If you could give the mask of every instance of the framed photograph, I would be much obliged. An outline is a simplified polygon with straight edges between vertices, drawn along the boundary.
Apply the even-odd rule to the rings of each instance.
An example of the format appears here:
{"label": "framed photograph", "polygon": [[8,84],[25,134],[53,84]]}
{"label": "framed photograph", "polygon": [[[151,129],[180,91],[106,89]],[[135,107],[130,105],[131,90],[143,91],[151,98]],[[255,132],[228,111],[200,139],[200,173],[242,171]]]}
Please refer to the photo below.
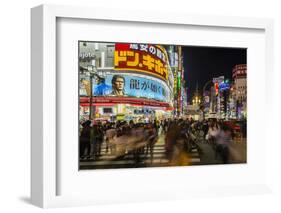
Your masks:
{"label": "framed photograph", "polygon": [[32,203],[43,208],[51,207],[159,200],[179,199],[202,196],[220,196],[249,194],[270,192],[271,181],[270,163],[268,151],[270,130],[256,122],[257,118],[264,122],[270,121],[272,112],[264,113],[267,105],[274,103],[268,94],[272,87],[271,80],[273,76],[273,22],[269,19],[244,18],[188,15],[141,11],[124,11],[108,9],[42,5],[31,10],[32,30],[31,34],[32,48],[32,152],[31,197]]}

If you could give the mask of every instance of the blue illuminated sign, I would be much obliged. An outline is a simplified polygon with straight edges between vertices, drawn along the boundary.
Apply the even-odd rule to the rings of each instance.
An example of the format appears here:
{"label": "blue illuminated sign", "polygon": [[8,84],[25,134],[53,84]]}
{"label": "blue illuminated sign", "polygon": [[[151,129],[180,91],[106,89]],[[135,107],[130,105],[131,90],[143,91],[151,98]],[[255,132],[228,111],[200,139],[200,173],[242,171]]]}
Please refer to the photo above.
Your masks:
{"label": "blue illuminated sign", "polygon": [[149,78],[142,77],[125,74],[109,74],[104,78],[97,78],[93,82],[93,96],[104,96],[133,97],[146,98],[153,99],[165,102],[169,102],[170,98],[170,93],[166,85],[160,81],[153,80]]}
{"label": "blue illuminated sign", "polygon": [[222,91],[230,89],[230,84],[227,82],[221,82],[219,85],[219,90]]}

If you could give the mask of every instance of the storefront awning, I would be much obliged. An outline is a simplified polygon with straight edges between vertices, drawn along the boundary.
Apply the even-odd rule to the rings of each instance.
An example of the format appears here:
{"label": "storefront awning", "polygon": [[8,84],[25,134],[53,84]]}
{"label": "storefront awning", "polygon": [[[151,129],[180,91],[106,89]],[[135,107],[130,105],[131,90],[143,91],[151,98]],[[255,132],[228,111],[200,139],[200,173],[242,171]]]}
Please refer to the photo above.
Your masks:
{"label": "storefront awning", "polygon": [[[162,107],[170,108],[172,107],[168,104],[170,103],[163,102],[141,98],[127,97],[93,97],[92,100],[92,104],[93,106],[98,105],[105,105],[124,104],[130,104],[143,106],[147,106]],[[89,106],[90,104],[90,98],[88,97],[80,97],[80,105],[83,106]]]}

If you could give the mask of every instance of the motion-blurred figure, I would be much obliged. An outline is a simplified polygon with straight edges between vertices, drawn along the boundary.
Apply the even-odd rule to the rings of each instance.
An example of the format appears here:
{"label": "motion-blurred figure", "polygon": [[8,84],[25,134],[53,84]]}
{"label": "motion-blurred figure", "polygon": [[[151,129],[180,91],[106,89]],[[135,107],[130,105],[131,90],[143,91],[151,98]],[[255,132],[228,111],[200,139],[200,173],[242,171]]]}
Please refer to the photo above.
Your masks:
{"label": "motion-blurred figure", "polygon": [[[91,122],[92,121],[88,120],[82,124],[82,128],[83,126],[80,136],[80,151],[79,155],[80,159],[83,158],[89,157],[90,153],[90,148],[91,148],[90,144],[91,138]],[[86,150],[87,152],[85,155]]]}
{"label": "motion-blurred figure", "polygon": [[221,156],[223,163],[225,164],[229,162],[229,146],[231,142],[232,138],[231,136],[231,132],[229,128],[225,125],[222,125],[220,130],[218,134],[217,133],[216,142],[217,146],[216,147],[216,153],[220,156]]}

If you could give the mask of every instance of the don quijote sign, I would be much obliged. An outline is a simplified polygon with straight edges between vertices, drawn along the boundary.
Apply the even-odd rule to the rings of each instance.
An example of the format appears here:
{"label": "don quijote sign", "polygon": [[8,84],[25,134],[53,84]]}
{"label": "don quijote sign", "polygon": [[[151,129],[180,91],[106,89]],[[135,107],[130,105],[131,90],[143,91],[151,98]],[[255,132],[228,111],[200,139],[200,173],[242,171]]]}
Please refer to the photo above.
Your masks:
{"label": "don quijote sign", "polygon": [[114,70],[125,70],[141,72],[152,75],[163,80],[167,81],[168,77],[168,57],[165,49],[159,45],[143,44],[127,44],[115,43],[114,62]]}

